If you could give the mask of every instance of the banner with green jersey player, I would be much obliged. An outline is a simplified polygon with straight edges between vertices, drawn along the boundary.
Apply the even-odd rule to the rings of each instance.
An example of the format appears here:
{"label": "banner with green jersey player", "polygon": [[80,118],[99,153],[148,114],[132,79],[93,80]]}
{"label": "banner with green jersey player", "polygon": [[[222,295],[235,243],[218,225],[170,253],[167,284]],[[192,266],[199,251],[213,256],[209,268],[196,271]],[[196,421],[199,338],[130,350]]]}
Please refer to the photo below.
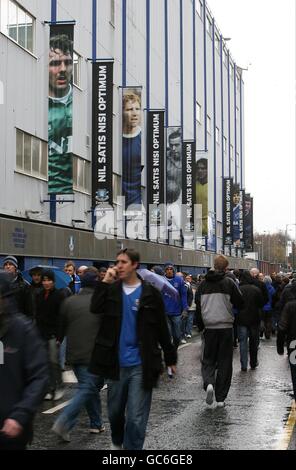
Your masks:
{"label": "banner with green jersey player", "polygon": [[74,28],[74,24],[59,24],[50,26],[49,63],[49,86],[48,129],[48,194],[73,194],[73,160],[72,149],[73,127],[73,50]]}

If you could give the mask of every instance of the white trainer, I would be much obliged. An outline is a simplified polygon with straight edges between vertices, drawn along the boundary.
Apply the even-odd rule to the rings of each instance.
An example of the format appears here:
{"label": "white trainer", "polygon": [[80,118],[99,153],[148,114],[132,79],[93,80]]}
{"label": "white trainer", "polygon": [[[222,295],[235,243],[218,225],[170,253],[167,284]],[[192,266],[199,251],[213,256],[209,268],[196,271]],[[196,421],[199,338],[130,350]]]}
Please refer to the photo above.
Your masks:
{"label": "white trainer", "polygon": [[222,408],[225,407],[225,402],[224,401],[222,402],[217,402],[217,406],[218,408]]}
{"label": "white trainer", "polygon": [[206,397],[206,401],[207,405],[212,405],[214,401],[214,389],[212,384],[209,384],[207,387],[206,393],[207,393]]}
{"label": "white trainer", "polygon": [[62,425],[62,424],[57,421],[56,421],[53,426],[52,429],[53,432],[66,442],[70,442],[71,441],[69,432],[65,430],[65,429]]}
{"label": "white trainer", "polygon": [[122,446],[116,445],[112,442],[111,446],[111,450],[122,450]]}

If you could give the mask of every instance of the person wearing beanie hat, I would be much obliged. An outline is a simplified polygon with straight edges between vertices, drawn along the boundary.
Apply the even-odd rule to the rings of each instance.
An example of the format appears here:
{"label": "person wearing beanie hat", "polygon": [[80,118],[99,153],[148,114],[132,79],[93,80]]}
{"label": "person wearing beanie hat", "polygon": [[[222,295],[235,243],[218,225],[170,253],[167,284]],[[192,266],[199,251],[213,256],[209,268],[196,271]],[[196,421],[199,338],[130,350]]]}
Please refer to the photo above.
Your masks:
{"label": "person wearing beanie hat", "polygon": [[29,288],[29,284],[24,280],[21,274],[18,270],[18,261],[13,255],[9,255],[4,258],[3,265],[3,270],[11,274],[12,278],[11,286],[19,312],[25,315],[30,318],[34,317],[33,316],[33,309],[31,295]]}
{"label": "person wearing beanie hat", "polygon": [[63,289],[59,290],[55,288],[55,275],[53,270],[49,269],[44,269],[42,275],[42,289],[36,297],[36,324],[42,337],[46,342],[49,355],[50,383],[49,392],[45,398],[46,399],[59,400],[63,395],[63,388],[62,373],[59,358],[59,340],[60,318],[60,312],[61,306],[66,294]]}
{"label": "person wearing beanie hat", "polygon": [[91,313],[90,308],[91,301],[95,288],[98,283],[98,273],[88,268],[81,279],[81,288],[77,296],[72,296],[65,300],[61,310],[61,341],[66,335],[67,339],[66,352],[66,363],[71,366],[78,381],[78,388],[74,396],[69,404],[63,411],[54,424],[52,430],[56,434],[64,441],[70,441],[70,432],[73,428],[81,411],[85,407],[89,417],[89,432],[93,434],[99,434],[105,430],[102,420],[101,402],[99,393],[105,382],[96,375],[91,374],[88,370],[97,334],[99,330],[100,322],[100,317]]}
{"label": "person wearing beanie hat", "polygon": [[[18,268],[18,261],[14,256],[10,255],[9,255],[5,257],[3,263],[3,268],[8,271],[9,271],[10,267],[11,266],[15,268],[15,273]],[[11,273],[13,271],[12,269]]]}
{"label": "person wearing beanie hat", "polygon": [[162,266],[155,265],[157,266],[153,266],[151,269],[151,271],[159,275],[164,276],[164,272],[162,268],[160,267]]}
{"label": "person wearing beanie hat", "polygon": [[49,281],[50,279],[54,284],[55,282],[55,274],[53,270],[49,269],[45,269],[44,271],[43,269],[42,276],[42,281],[46,280],[45,279],[46,277]]}

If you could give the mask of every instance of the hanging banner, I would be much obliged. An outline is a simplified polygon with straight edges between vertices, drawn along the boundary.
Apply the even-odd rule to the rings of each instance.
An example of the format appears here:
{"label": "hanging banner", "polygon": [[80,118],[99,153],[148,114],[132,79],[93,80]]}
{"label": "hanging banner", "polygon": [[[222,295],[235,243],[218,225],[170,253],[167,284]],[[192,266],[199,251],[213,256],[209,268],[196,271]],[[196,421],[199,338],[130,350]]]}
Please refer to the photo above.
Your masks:
{"label": "hanging banner", "polygon": [[73,194],[73,158],[72,151],[73,129],[72,121],[73,111],[73,50],[74,28],[73,24],[50,25],[49,66],[49,96],[48,119],[48,194]]}
{"label": "hanging banner", "polygon": [[214,213],[210,212],[208,216],[208,233],[206,249],[209,251],[216,252],[216,217]]}
{"label": "hanging banner", "polygon": [[201,206],[202,210],[202,237],[208,237],[208,159],[204,157],[198,159],[196,163],[196,204]]}
{"label": "hanging banner", "polygon": [[244,190],[240,190],[240,215],[239,220],[240,240],[240,245],[241,249],[244,249],[245,247],[244,236],[244,217],[245,197],[245,192]]}
{"label": "hanging banner", "polygon": [[179,127],[168,127],[167,132],[166,168],[166,195],[167,215],[167,219],[169,235],[169,243],[174,241],[181,242],[182,233],[181,232],[181,216],[182,194],[182,129]]}
{"label": "hanging banner", "polygon": [[112,207],[113,205],[113,62],[95,62],[93,65],[93,77],[92,122],[92,201],[93,207],[103,203]]}
{"label": "hanging banner", "polygon": [[125,197],[125,209],[129,211],[141,209],[142,201],[141,183],[142,165],[142,132],[141,128],[142,122],[142,88],[124,88],[122,102],[122,196]]}
{"label": "hanging banner", "polygon": [[244,230],[245,248],[247,252],[253,252],[253,199],[249,193],[245,194],[244,215]]}
{"label": "hanging banner", "polygon": [[223,237],[223,243],[224,247],[232,246],[233,242],[233,178],[224,178],[224,188],[223,192],[224,210],[224,214]]}
{"label": "hanging banner", "polygon": [[233,203],[233,244],[236,248],[240,247],[240,219],[241,201],[240,188],[239,184],[233,184],[233,197],[232,195]]}
{"label": "hanging banner", "polygon": [[161,207],[164,203],[164,148],[164,119],[165,111],[152,111],[147,112],[147,201],[148,205],[147,216],[147,226],[149,233],[148,239],[154,240],[158,240],[157,227],[161,225],[162,219]]}
{"label": "hanging banner", "polygon": [[194,225],[195,219],[194,208],[196,197],[195,190],[196,192],[196,187],[195,180],[196,182],[195,171],[195,159],[196,145],[194,141],[184,141],[183,144],[183,165],[182,176],[183,180],[182,185],[182,227],[184,234],[187,238],[191,232],[194,236]]}

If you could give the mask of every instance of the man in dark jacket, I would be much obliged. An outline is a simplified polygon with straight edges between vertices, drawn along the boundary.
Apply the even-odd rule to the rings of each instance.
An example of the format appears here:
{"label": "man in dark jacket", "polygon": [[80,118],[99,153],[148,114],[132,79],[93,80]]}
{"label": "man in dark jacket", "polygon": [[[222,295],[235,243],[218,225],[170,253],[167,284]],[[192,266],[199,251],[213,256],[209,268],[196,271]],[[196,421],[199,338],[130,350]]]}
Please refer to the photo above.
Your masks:
{"label": "man in dark jacket", "polygon": [[33,318],[33,310],[31,294],[29,289],[29,285],[23,278],[21,274],[18,269],[18,263],[17,259],[13,256],[9,255],[10,256],[6,256],[3,262],[3,269],[7,272],[11,274],[12,278],[11,288],[17,304],[18,311],[30,318]]}
{"label": "man in dark jacket", "polygon": [[66,357],[67,364],[72,366],[75,375],[78,381],[78,388],[76,393],[69,404],[64,410],[55,423],[52,429],[57,434],[64,440],[70,442],[70,437],[69,433],[75,425],[80,412],[84,406],[90,419],[90,427],[89,432],[93,434],[97,434],[104,431],[105,429],[102,423],[101,410],[101,404],[99,392],[105,382],[97,376],[88,372],[91,356],[94,346],[100,323],[100,317],[91,313],[90,308],[91,299],[98,281],[97,274],[86,269],[81,280],[81,288],[79,292],[76,296],[72,296],[65,300],[61,309],[61,333],[60,342],[62,342],[64,336],[67,336]]}
{"label": "man in dark jacket", "polygon": [[280,321],[278,325],[277,346],[277,350],[278,354],[283,355],[285,342],[287,342],[292,381],[293,386],[294,398],[296,401],[296,300],[294,300],[286,303],[286,304],[282,313]]}
{"label": "man in dark jacket", "polygon": [[42,400],[46,391],[48,379],[47,358],[46,351],[40,338],[35,328],[31,322],[18,312],[11,290],[10,280],[2,270],[0,274],[0,381],[0,450],[23,450],[32,439],[33,432],[33,419],[38,407]]}
{"label": "man in dark jacket", "polygon": [[55,275],[53,270],[47,269],[43,271],[42,278],[42,282],[43,288],[36,298],[36,323],[42,337],[46,342],[49,354],[50,384],[50,390],[44,399],[53,400],[59,400],[63,395],[63,388],[62,373],[59,358],[59,345],[60,311],[61,305],[65,297],[65,293],[55,288]]}
{"label": "man in dark jacket", "polygon": [[287,284],[283,289],[279,304],[280,312],[282,312],[286,304],[291,301],[296,300],[296,275],[293,275],[291,283]]}
{"label": "man in dark jacket", "polygon": [[112,448],[132,450],[142,450],[152,400],[152,389],[156,386],[159,376],[162,371],[162,361],[160,345],[164,352],[164,357],[166,365],[176,372],[175,366],[177,361],[176,351],[170,339],[161,293],[151,285],[138,278],[136,271],[140,261],[139,253],[131,249],[127,249],[119,251],[115,267],[109,268],[103,281],[97,287],[92,300],[91,307],[92,312],[101,315],[102,321],[96,341],[90,368],[90,372],[108,380],[108,409],[112,440]]}
{"label": "man in dark jacket", "polygon": [[39,295],[43,288],[42,281],[42,276],[43,268],[37,266],[30,269],[29,273],[32,279],[31,285],[29,286],[29,290],[31,295],[32,309],[32,316],[35,320],[36,316],[36,299],[38,295]]}
{"label": "man in dark jacket", "polygon": [[207,393],[206,402],[211,407],[214,402],[214,389],[218,407],[223,407],[231,384],[232,374],[233,348],[233,324],[234,320],[233,311],[233,307],[240,308],[243,306],[243,302],[242,295],[236,283],[230,278],[226,276],[226,269],[229,265],[226,256],[220,255],[215,258],[214,269],[207,274],[204,282],[199,286],[196,297],[197,302],[197,314],[202,320],[204,327],[204,350],[202,360],[202,373],[204,384],[204,389]]}
{"label": "man in dark jacket", "polygon": [[257,357],[258,353],[261,313],[261,309],[264,305],[264,299],[261,290],[255,286],[251,275],[247,270],[241,274],[240,285],[240,289],[242,293],[244,302],[243,308],[239,309],[237,317],[238,329],[238,334],[240,347],[241,369],[243,372],[247,371],[248,359],[248,338],[249,340],[250,366],[254,370],[258,365]]}

